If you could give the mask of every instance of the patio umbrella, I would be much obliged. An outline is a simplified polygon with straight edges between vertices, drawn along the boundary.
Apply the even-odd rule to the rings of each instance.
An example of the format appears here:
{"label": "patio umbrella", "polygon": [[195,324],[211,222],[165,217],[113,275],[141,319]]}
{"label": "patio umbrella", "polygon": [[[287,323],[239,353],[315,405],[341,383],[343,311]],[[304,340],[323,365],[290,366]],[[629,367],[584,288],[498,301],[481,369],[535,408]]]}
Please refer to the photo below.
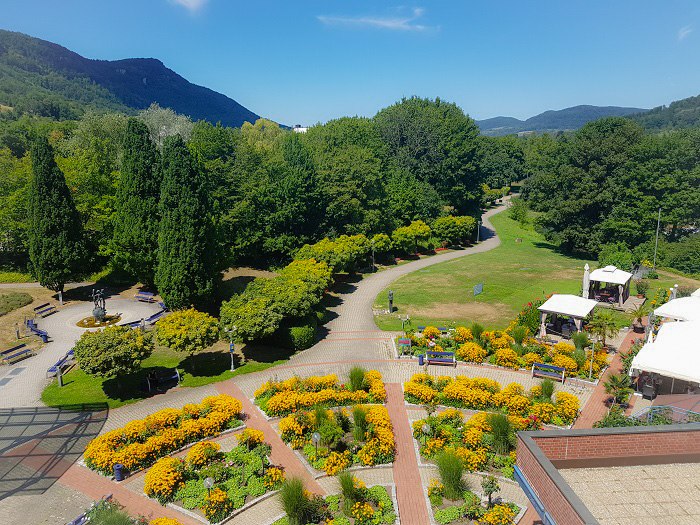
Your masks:
{"label": "patio umbrella", "polygon": [[582,297],[586,299],[590,298],[589,297],[590,277],[590,266],[586,263],[584,270],[583,280],[582,287]]}

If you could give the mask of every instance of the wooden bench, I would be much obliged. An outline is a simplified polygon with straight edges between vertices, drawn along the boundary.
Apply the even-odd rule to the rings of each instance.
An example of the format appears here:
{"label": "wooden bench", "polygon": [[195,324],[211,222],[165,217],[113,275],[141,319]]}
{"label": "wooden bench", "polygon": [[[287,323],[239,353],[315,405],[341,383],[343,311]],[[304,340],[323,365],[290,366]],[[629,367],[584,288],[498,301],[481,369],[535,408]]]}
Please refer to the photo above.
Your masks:
{"label": "wooden bench", "polygon": [[72,365],[74,361],[74,350],[72,349],[66,353],[64,357],[63,357],[53,365],[47,369],[47,378],[56,376],[60,370],[63,374],[63,369],[67,367]]}
{"label": "wooden bench", "polygon": [[150,373],[146,376],[147,387],[149,392],[162,385],[171,382],[176,382],[178,385],[182,380],[178,370],[176,368],[171,370],[157,371]]}
{"label": "wooden bench", "polygon": [[135,299],[138,301],[144,302],[151,303],[155,301],[155,294],[150,292],[142,291],[136,292]]}
{"label": "wooden bench", "polygon": [[0,352],[0,358],[4,364],[10,364],[35,354],[34,351],[26,346],[27,345],[23,343],[18,345]]}
{"label": "wooden bench", "polygon": [[55,306],[48,303],[46,303],[33,308],[35,316],[45,317],[51,314],[56,312],[57,310]]}
{"label": "wooden bench", "polygon": [[533,377],[540,377],[554,379],[564,384],[566,372],[565,368],[547,364],[543,363],[533,363],[531,373]]}
{"label": "wooden bench", "polygon": [[456,367],[456,360],[454,352],[446,351],[434,351],[428,350],[425,355],[427,364],[448,364],[452,365]]}

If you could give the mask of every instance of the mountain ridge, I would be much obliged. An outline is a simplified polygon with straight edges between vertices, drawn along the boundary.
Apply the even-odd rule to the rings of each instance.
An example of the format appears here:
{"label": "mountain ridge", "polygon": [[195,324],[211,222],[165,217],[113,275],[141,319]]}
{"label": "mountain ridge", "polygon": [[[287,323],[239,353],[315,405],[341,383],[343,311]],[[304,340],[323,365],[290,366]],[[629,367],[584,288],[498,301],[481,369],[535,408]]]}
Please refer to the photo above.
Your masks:
{"label": "mountain ridge", "polygon": [[97,109],[121,110],[128,113],[143,109],[155,103],[197,120],[203,119],[231,126],[240,126],[246,121],[253,123],[260,117],[231,98],[206,87],[193,84],[156,58],[129,58],[110,61],[86,58],[75,52],[58,44],[20,33],[0,29],[0,104],[42,109],[41,98],[47,98],[55,104],[63,104],[67,113],[79,111],[79,105]]}

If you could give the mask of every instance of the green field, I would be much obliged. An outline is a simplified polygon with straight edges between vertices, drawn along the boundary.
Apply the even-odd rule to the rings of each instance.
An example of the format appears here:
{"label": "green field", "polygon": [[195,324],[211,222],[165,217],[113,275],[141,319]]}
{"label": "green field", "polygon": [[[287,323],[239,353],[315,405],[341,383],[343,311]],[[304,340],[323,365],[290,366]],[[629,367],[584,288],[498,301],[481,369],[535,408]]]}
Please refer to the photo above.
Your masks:
{"label": "green field", "polygon": [[[245,364],[237,366],[234,372],[230,372],[230,356],[228,351],[207,351],[188,357],[163,347],[157,347],[151,356],[142,362],[142,368],[137,373],[121,378],[119,385],[115,379],[106,379],[89,375],[76,367],[63,376],[64,386],[59,388],[56,379],[42,391],[42,401],[49,406],[61,406],[77,404],[107,403],[110,408],[114,408],[141,400],[151,395],[144,388],[146,376],[150,370],[177,368],[182,376],[181,387],[196,387],[225,380],[239,375],[261,371],[284,362],[286,355],[276,355],[270,351],[264,354],[270,359],[262,362],[247,356]],[[216,343],[220,348],[225,343]],[[259,356],[263,352],[255,351]],[[241,357],[237,353],[237,361]]]}
{"label": "green field", "polygon": [[[523,227],[503,212],[492,217],[491,221],[501,240],[501,245],[493,250],[437,264],[402,277],[378,295],[375,304],[386,308],[388,289],[394,290],[394,315],[380,315],[375,317],[376,324],[383,330],[401,330],[401,322],[397,316],[410,314],[412,326],[431,324],[450,327],[478,322],[488,328],[505,328],[525,304],[550,293],[580,293],[584,266],[587,261],[594,269],[598,263],[569,257],[560,253],[529,225]],[[661,279],[650,281],[649,298],[660,287],[668,288],[675,283],[700,286],[700,282],[660,271]],[[479,283],[484,283],[483,294],[473,297],[473,286]]]}

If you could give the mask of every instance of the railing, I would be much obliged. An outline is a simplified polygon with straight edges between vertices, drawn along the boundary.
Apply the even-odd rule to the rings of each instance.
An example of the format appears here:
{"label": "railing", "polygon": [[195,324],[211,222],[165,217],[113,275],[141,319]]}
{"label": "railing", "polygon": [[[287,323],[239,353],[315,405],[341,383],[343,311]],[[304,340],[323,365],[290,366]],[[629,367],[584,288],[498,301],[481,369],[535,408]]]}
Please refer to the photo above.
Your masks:
{"label": "railing", "polygon": [[649,425],[676,424],[689,423],[700,423],[700,413],[672,406],[661,405],[663,406],[650,406],[639,411],[630,417],[645,422]]}

